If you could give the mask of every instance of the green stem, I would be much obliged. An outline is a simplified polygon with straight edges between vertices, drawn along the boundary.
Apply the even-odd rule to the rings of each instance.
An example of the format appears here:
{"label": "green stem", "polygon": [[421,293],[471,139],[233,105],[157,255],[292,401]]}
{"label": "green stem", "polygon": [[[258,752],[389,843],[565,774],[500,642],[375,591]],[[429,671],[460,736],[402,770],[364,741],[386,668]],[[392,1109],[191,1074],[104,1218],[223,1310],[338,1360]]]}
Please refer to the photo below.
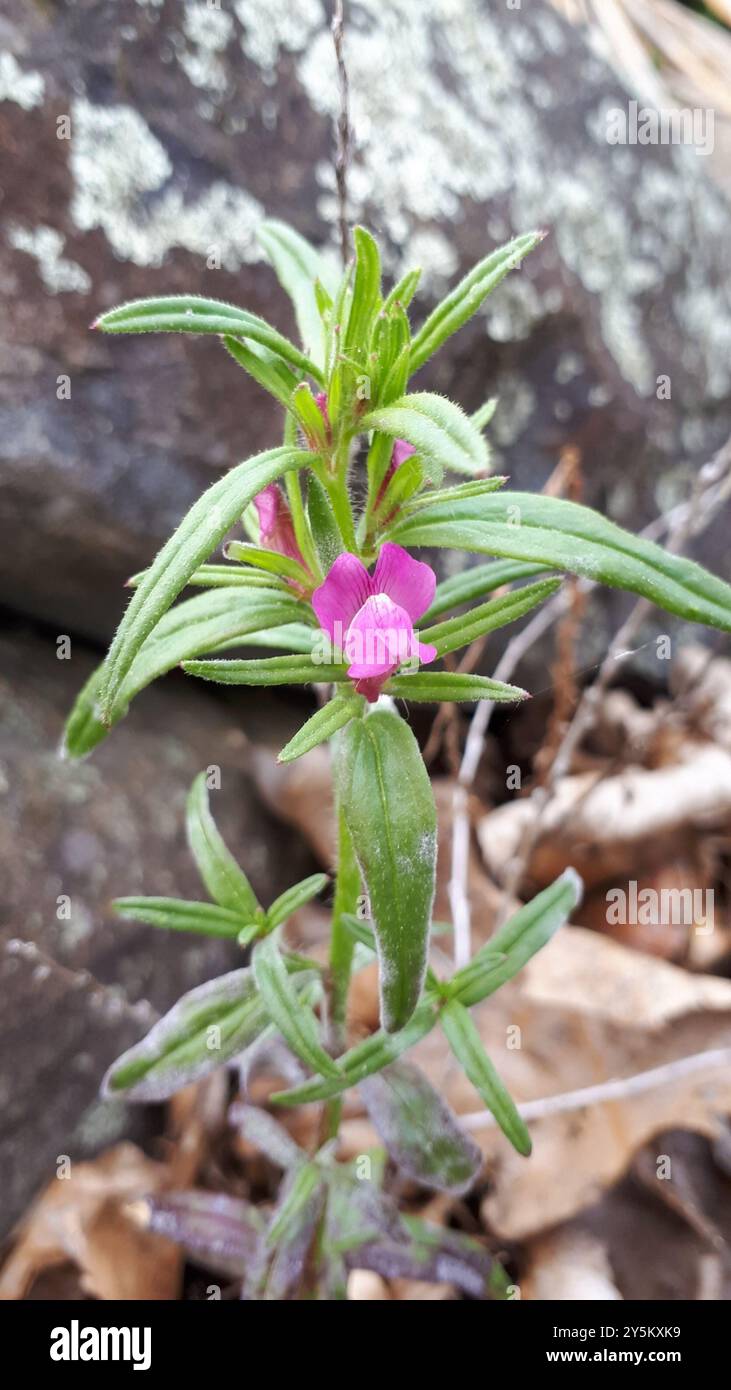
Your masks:
{"label": "green stem", "polygon": [[326,475],[324,479],[333,509],[334,515],[344,543],[348,551],[357,554],[359,550],[351,505],[345,478],[341,477],[334,478]]}

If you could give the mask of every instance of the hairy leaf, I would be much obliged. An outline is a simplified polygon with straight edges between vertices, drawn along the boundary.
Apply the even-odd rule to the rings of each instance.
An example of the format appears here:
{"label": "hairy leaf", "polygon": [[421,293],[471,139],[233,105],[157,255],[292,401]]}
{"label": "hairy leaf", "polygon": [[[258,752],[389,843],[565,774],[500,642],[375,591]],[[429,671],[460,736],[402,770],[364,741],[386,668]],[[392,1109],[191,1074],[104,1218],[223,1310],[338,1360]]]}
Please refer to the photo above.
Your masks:
{"label": "hairy leaf", "polygon": [[281,751],[278,756],[278,762],[283,763],[293,761],[324,741],[330,739],[336,732],[362,713],[364,706],[364,698],[353,692],[335,695],[328,703],[320,708],[297,732]]}
{"label": "hairy leaf", "polygon": [[100,315],[93,326],[109,333],[180,332],[230,336],[248,339],[261,345],[288,363],[322,381],[321,371],[310,358],[264,320],[248,311],[226,303],[197,296],[178,295],[132,301]]}
{"label": "hairy leaf", "polygon": [[323,287],[328,284],[330,279],[326,263],[305,238],[281,221],[270,219],[260,225],[257,234],[281,284],[293,302],[299,332],[303,347],[319,368],[324,367],[324,334],[322,318],[317,300],[316,286],[319,281]]}
{"label": "hairy leaf", "polygon": [[323,891],[330,881],[329,875],[325,873],[317,873],[310,876],[286,890],[271,904],[266,914],[268,926],[273,929],[282,923],[302,906]]}
{"label": "hairy leaf", "polygon": [[428,1186],[458,1195],[470,1189],[482,1165],[481,1149],[460,1126],[456,1117],[422,1072],[401,1059],[361,1083],[359,1089],[369,1114],[392,1159],[406,1176]]}
{"label": "hairy leaf", "polygon": [[258,944],[254,950],[253,967],[256,980],[265,1009],[292,1050],[314,1071],[324,1076],[339,1077],[339,1068],[321,1044],[317,1021],[313,1013],[304,1007],[288,976],[286,967],[274,935],[270,935]]}
{"label": "hairy leaf", "polygon": [[288,407],[298,383],[298,377],[281,357],[255,342],[247,342],[225,334],[223,341],[225,348],[238,364],[244,368],[258,383],[286,407]]}
{"label": "hairy leaf", "polygon": [[337,1060],[342,1074],[339,1080],[314,1080],[297,1087],[272,1095],[269,1099],[274,1103],[292,1105],[330,1099],[378,1072],[394,1061],[431,1031],[438,1019],[438,1013],[432,999],[426,997],[415,1011],[406,1027],[396,1033],[377,1032],[356,1045]]}
{"label": "hairy leaf", "polygon": [[511,623],[524,615],[553,595],[561,585],[561,579],[549,579],[525,586],[493,599],[456,617],[448,619],[436,625],[420,629],[420,640],[435,646],[440,657],[468,644],[485,634]]}
{"label": "hairy leaf", "polygon": [[300,617],[304,611],[302,603],[282,590],[273,588],[246,589],[234,587],[216,588],[188,599],[168,610],[138,650],[122,684],[111,720],[104,725],[98,716],[98,701],[104,670],[103,665],[94,672],[80,692],[68,719],[64,735],[64,752],[71,757],[83,757],[99,744],[126,713],[133,698],[156,679],[177,666],[186,658],[240,644],[238,639],[252,635],[263,626],[274,632],[279,625]]}
{"label": "hairy leaf", "polygon": [[441,1023],[450,1047],[469,1079],[496,1120],[503,1132],[520,1154],[528,1157],[532,1146],[528,1131],[503,1083],[484,1049],[480,1035],[467,1009],[456,1000],[452,998],[441,1011]]}
{"label": "hairy leaf", "polygon": [[666,552],[661,547],[625,531],[591,509],[569,501],[524,493],[504,493],[454,503],[448,513],[441,507],[426,507],[392,527],[388,537],[405,546],[447,546],[536,562],[644,596],[673,614],[726,631],[731,630],[731,587],[694,562]]}
{"label": "hairy leaf", "polygon": [[461,971],[457,971],[449,983],[449,994],[468,1008],[478,1003],[515,976],[531,957],[547,943],[582,899],[582,883],[575,871],[569,868],[551,885],[540,893],[511,917]]}
{"label": "hairy leaf", "polygon": [[116,914],[126,920],[142,922],[155,927],[216,937],[236,939],[246,922],[240,913],[207,902],[192,902],[162,897],[122,897],[114,900],[112,907]]}
{"label": "hairy leaf", "polygon": [[430,782],[414,734],[392,710],[377,710],[364,719],[351,721],[342,735],[338,768],[340,803],[369,895],[379,951],[381,1014],[385,1031],[396,1032],[404,1027],[416,1007],[424,980],[435,875],[436,851],[436,814]]}
{"label": "hairy leaf", "polygon": [[450,577],[438,584],[432,604],[421,620],[421,624],[428,624],[452,609],[482,597],[501,587],[543,572],[546,568],[540,565],[508,560],[477,565]]}
{"label": "hairy leaf", "polygon": [[178,1090],[216,1069],[239,1054],[267,1028],[269,1019],[259,998],[252,970],[245,967],[207,982],[186,993],[143,1039],[123,1054],[109,1069],[102,1084],[102,1093],[107,1099],[122,1094],[129,1101],[158,1101],[167,1099]]}
{"label": "hairy leaf", "polygon": [[487,296],[501,281],[509,271],[517,266],[527,253],[541,241],[544,233],[532,232],[515,238],[486,257],[472,269],[431,313],[414,338],[412,348],[412,372],[416,371],[454,333],[478,311]]}
{"label": "hairy leaf", "polygon": [[143,643],[199,566],[217,546],[245,508],[262,489],[291,468],[298,468],[311,461],[310,453],[283,447],[259,455],[240,465],[213,485],[192,507],[174,534],[163,547],[135,592],[114,638],[104,666],[103,683],[99,698],[102,722],[111,722],[124,681]]}
{"label": "hairy leaf", "polygon": [[489,456],[486,444],[482,436],[459,406],[444,397],[429,393],[414,393],[403,397],[392,404],[370,412],[362,420],[362,429],[373,429],[406,440],[416,448],[425,474],[438,483],[445,469],[460,473],[475,474],[489,469]]}
{"label": "hairy leaf", "polygon": [[221,907],[239,915],[245,922],[251,922],[256,916],[259,904],[246,876],[223,841],[211,813],[205,773],[200,773],[194,781],[188,797],[186,823],[188,843],[202,879],[209,893]]}
{"label": "hairy leaf", "polygon": [[225,1194],[198,1190],[150,1194],[144,1199],[147,1210],[147,1229],[177,1243],[193,1261],[204,1268],[234,1278],[242,1278],[262,1236],[265,1224],[259,1209],[251,1203]]}
{"label": "hairy leaf", "polygon": [[190,674],[203,679],[223,684],[260,686],[338,682],[348,680],[346,664],[325,664],[299,654],[283,656],[244,660],[187,661],[183,663],[183,668]]}
{"label": "hairy leaf", "polygon": [[395,697],[418,702],[458,702],[484,700],[507,702],[515,702],[531,697],[521,688],[483,677],[460,673],[420,671],[412,674],[393,677],[384,688],[387,693]]}

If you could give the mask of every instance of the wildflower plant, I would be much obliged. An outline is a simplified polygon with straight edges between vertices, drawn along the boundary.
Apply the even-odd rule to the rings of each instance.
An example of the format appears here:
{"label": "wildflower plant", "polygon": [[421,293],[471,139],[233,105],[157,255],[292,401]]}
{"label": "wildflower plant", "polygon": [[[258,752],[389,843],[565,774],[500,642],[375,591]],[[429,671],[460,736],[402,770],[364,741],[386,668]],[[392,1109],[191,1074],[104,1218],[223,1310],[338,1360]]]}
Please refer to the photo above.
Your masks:
{"label": "wildflower plant", "polygon": [[[243,966],[188,993],[106,1074],[104,1092],[133,1101],[159,1101],[224,1064],[245,1062],[269,1039],[293,1053],[306,1078],[271,1097],[272,1106],[321,1105],[318,1151],[304,1154],[268,1113],[240,1106],[238,1124],[284,1172],[280,1198],[268,1221],[245,1203],[201,1193],[157,1198],[152,1220],[201,1258],[241,1276],[245,1298],[343,1297],[349,1266],[427,1278],[447,1277],[474,1295],[500,1295],[501,1273],[476,1243],[402,1215],[382,1185],[377,1162],[368,1180],[336,1156],[342,1097],[357,1086],[389,1156],[402,1172],[428,1186],[454,1193],[466,1192],[480,1172],[480,1150],[406,1053],[436,1027],[511,1144],[527,1157],[531,1137],[486,1050],[469,1011],[516,974],[568,918],[580,898],[581,884],[572,869],[515,914],[465,966],[445,979],[428,963],[437,850],[437,821],[431,785],[414,735],[399,708],[412,701],[521,701],[527,692],[485,677],[441,669],[442,658],[545,603],[567,572],[635,593],[686,619],[731,631],[731,589],[703,569],[619,528],[594,511],[568,501],[504,490],[505,478],[491,476],[486,428],[493,402],[470,416],[444,396],[409,388],[411,380],[542,238],[524,234],[484,258],[413,331],[417,269],[384,294],[378,245],[364,228],[354,229],[354,256],[339,280],[308,242],[279,222],[262,227],[261,241],[295,309],[302,347],[244,308],[203,298],[178,296],[136,301],[104,313],[93,326],[106,333],[182,332],[213,335],[284,411],[283,443],[241,463],[207,490],[145,572],[130,580],[134,593],[104,662],[82,691],[68,721],[64,749],[72,758],[86,755],[109,734],[140,690],[176,665],[195,678],[234,686],[316,685],[330,695],[279,753],[287,763],[329,740],[339,832],[328,964],[295,953],[282,933],[289,916],[328,885],[327,875],[315,874],[264,907],[215,827],[204,773],[193,784],[187,807],[188,843],[211,901],[122,897],[116,913],[157,927],[231,939],[247,954]],[[352,975],[376,957],[380,971],[381,1029],[348,1045],[347,1008]],[[413,549],[447,547],[491,557],[442,582]],[[236,647],[263,648],[254,658],[227,654]],[[371,919],[357,915],[364,889]]]}

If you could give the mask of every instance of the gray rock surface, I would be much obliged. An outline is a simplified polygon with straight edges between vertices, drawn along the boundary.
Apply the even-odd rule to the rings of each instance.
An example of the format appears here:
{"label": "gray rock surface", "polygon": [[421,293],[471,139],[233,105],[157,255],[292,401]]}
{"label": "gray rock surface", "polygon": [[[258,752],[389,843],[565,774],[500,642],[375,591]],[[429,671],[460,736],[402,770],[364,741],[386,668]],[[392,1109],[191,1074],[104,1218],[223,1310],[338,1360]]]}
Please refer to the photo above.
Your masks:
{"label": "gray rock surface", "polygon": [[[247,771],[250,754],[241,730],[262,736],[262,712],[255,702],[220,703],[177,676],[145,694],[93,759],[80,765],[59,761],[55,752],[67,706],[91,667],[89,655],[75,642],[70,660],[58,661],[54,643],[18,632],[0,642],[0,857],[4,869],[0,920],[0,1064],[2,1231],[18,1216],[39,1185],[53,1177],[57,1155],[83,1156],[130,1130],[131,1118],[125,1106],[97,1102],[98,1084],[107,1065],[151,1026],[152,1011],[168,1009],[180,994],[206,978],[242,963],[236,948],[209,939],[159,931],[113,918],[108,905],[113,896],[134,893],[206,898],[185,842],[184,811],[186,792],[197,771],[216,765],[221,767],[221,788],[211,792],[211,804],[223,834],[265,902],[312,869],[312,860],[304,846],[265,811]],[[265,727],[285,737],[292,729],[292,714],[270,702]],[[41,954],[6,947],[9,940],[30,942]],[[79,977],[84,971],[109,989],[101,991]]]}
{"label": "gray rock surface", "polygon": [[[107,639],[120,613],[120,582],[146,562],[202,487],[230,464],[277,439],[278,423],[265,395],[212,342],[172,339],[100,340],[86,330],[95,313],[131,296],[187,290],[239,301],[291,328],[287,305],[259,256],[254,230],[264,212],[287,218],[318,243],[334,244],[330,121],[337,101],[325,5],[319,0],[242,0],[104,0],[53,7],[8,0],[0,27],[0,143],[4,152],[0,231],[0,280],[7,306],[0,345],[0,446],[5,482],[0,499],[0,583],[7,603],[68,630]],[[493,427],[498,462],[520,487],[541,485],[569,440],[583,447],[588,499],[636,527],[686,488],[689,476],[731,430],[731,331],[728,203],[706,176],[703,158],[681,145],[608,145],[606,112],[630,99],[604,61],[544,0],[523,0],[521,7],[453,0],[360,0],[349,7],[348,59],[357,142],[350,182],[354,212],[383,236],[392,272],[414,261],[424,266],[426,301],[495,243],[537,224],[552,234],[422,378],[472,407],[497,390],[502,402]],[[703,547],[709,563],[726,561],[721,528]],[[671,399],[657,399],[657,377],[669,376]],[[56,399],[62,378],[68,378],[71,399]]]}

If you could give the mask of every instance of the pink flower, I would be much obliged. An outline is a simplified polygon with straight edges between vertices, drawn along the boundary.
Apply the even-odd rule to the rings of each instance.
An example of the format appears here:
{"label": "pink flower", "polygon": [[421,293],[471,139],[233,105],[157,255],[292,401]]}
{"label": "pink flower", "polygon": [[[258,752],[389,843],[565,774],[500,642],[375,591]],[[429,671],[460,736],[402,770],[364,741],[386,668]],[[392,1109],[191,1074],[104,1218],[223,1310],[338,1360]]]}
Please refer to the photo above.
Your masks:
{"label": "pink flower", "polygon": [[405,662],[429,663],[437,657],[436,647],[419,642],[413,625],[431,605],[436,587],[436,577],[430,566],[416,560],[400,546],[387,542],[381,548],[372,576],[358,557],[347,552],[336,559],[324,582],[313,594],[312,601],[321,628],[349,662],[348,675],[356,682],[356,690],[372,702],[376,701],[384,682]]}
{"label": "pink flower", "polygon": [[[415,448],[405,440],[395,438],[390,461],[377,495],[375,505],[376,511],[383,501],[389,482],[400,466],[404,463],[407,458],[416,452]],[[387,522],[391,517],[383,517],[383,523]]]}
{"label": "pink flower", "polygon": [[273,483],[262,490],[254,499],[259,521],[260,543],[264,548],[277,551],[305,566],[296,538],[289,507],[277,484]]}

